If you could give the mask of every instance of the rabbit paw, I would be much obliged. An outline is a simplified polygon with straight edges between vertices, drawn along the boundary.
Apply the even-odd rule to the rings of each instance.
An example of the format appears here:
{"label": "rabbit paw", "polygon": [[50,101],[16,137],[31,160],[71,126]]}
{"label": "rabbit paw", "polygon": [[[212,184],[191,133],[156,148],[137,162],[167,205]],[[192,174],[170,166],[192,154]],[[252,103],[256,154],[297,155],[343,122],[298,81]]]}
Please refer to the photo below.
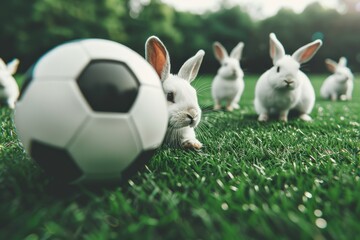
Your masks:
{"label": "rabbit paw", "polygon": [[201,143],[196,139],[189,139],[182,142],[182,146],[184,149],[199,150],[202,148],[202,143]]}
{"label": "rabbit paw", "polygon": [[349,98],[345,95],[341,95],[340,98],[340,100],[345,101],[349,100],[347,99]]}
{"label": "rabbit paw", "polygon": [[234,109],[232,105],[230,105],[226,107],[226,110],[230,112],[232,112]]}
{"label": "rabbit paw", "polygon": [[269,117],[268,114],[263,113],[259,115],[258,120],[258,121],[263,122],[264,122],[268,121]]}
{"label": "rabbit paw", "polygon": [[337,101],[338,97],[336,94],[332,94],[331,97],[332,102],[333,101]]}
{"label": "rabbit paw", "polygon": [[220,110],[221,109],[221,105],[219,104],[215,104],[213,109],[216,110]]}
{"label": "rabbit paw", "polygon": [[312,121],[312,119],[309,115],[305,114],[303,114],[299,116],[300,119],[307,122]]}
{"label": "rabbit paw", "polygon": [[239,104],[235,103],[232,104],[233,109],[240,109],[240,108]]}
{"label": "rabbit paw", "polygon": [[281,115],[279,118],[280,121],[287,122],[288,120],[288,119],[287,115]]}
{"label": "rabbit paw", "polygon": [[10,109],[14,109],[15,107],[15,101],[13,101],[9,100],[8,102],[8,106]]}

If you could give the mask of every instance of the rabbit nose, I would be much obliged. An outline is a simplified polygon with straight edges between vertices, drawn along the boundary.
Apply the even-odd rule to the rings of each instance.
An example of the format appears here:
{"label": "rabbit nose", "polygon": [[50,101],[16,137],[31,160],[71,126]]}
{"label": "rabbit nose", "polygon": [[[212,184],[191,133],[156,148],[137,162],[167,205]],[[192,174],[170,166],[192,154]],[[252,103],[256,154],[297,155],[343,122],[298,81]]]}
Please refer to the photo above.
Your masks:
{"label": "rabbit nose", "polygon": [[187,118],[190,119],[190,125],[193,124],[198,116],[197,110],[193,108],[190,108],[186,114]]}
{"label": "rabbit nose", "polygon": [[196,119],[198,115],[192,115],[188,114],[186,115],[189,120],[190,120],[189,125],[191,126],[195,125]]}
{"label": "rabbit nose", "polygon": [[192,116],[193,115],[187,114],[187,116],[190,120],[190,123],[191,125],[194,121],[194,117]]}
{"label": "rabbit nose", "polygon": [[288,85],[294,82],[295,81],[289,80],[284,80],[284,83],[285,81]]}

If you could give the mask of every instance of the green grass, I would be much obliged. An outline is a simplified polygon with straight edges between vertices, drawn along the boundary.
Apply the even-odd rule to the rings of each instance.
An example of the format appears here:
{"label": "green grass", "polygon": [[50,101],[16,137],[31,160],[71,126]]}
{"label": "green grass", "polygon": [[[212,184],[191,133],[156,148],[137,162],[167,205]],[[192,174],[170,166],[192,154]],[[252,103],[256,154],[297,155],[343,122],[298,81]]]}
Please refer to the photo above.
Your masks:
{"label": "green grass", "polygon": [[[279,122],[257,123],[252,103],[256,76],[247,77],[245,93],[241,101],[241,109],[232,113],[209,111],[212,101],[210,95],[211,77],[203,76],[193,84],[199,89],[199,101],[205,109],[198,134],[205,147],[201,152],[186,151],[162,147],[145,170],[139,173],[130,180],[119,186],[92,189],[81,187],[62,187],[49,180],[34,162],[27,157],[16,137],[9,109],[1,109],[0,170],[0,239],[163,239],[355,239],[360,233],[360,166],[359,162],[360,140],[360,81],[356,80],[353,100],[349,102],[331,102],[318,99],[312,114],[314,121],[309,124],[293,118],[287,124]],[[323,76],[312,76],[317,95]]]}

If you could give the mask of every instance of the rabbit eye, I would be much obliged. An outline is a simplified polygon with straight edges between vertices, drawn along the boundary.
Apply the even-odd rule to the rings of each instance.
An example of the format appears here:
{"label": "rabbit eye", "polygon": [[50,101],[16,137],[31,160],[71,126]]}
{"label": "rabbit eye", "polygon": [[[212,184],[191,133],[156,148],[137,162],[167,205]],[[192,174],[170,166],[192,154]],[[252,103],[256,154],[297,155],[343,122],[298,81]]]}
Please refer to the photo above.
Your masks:
{"label": "rabbit eye", "polygon": [[276,70],[278,74],[280,71],[280,67],[278,66]]}
{"label": "rabbit eye", "polygon": [[167,92],[167,101],[174,103],[175,103],[174,98],[174,93],[173,92],[169,92],[168,94]]}

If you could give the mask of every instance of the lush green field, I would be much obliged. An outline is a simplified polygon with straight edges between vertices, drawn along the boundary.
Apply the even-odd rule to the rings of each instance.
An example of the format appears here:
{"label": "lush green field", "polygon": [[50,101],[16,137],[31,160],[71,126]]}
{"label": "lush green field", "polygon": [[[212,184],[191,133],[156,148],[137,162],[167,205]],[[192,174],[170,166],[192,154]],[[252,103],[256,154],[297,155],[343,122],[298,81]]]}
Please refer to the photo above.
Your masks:
{"label": "lush green field", "polygon": [[[360,154],[360,80],[356,80],[353,100],[349,102],[331,102],[318,99],[312,114],[314,121],[309,124],[293,118],[287,123],[273,121],[266,123],[257,123],[252,103],[256,77],[247,77],[245,93],[241,101],[241,109],[232,113],[211,111],[210,84],[211,78],[202,76],[193,83],[199,90],[200,103],[204,108],[202,122],[197,132],[204,145],[203,151],[197,152],[165,148],[160,149],[146,169],[124,184],[114,187],[90,189],[79,187],[61,187],[48,180],[41,170],[27,157],[16,137],[9,109],[1,109],[0,168],[0,239],[159,239],[354,239],[360,236]],[[313,76],[312,79],[317,93],[324,76]]]}

